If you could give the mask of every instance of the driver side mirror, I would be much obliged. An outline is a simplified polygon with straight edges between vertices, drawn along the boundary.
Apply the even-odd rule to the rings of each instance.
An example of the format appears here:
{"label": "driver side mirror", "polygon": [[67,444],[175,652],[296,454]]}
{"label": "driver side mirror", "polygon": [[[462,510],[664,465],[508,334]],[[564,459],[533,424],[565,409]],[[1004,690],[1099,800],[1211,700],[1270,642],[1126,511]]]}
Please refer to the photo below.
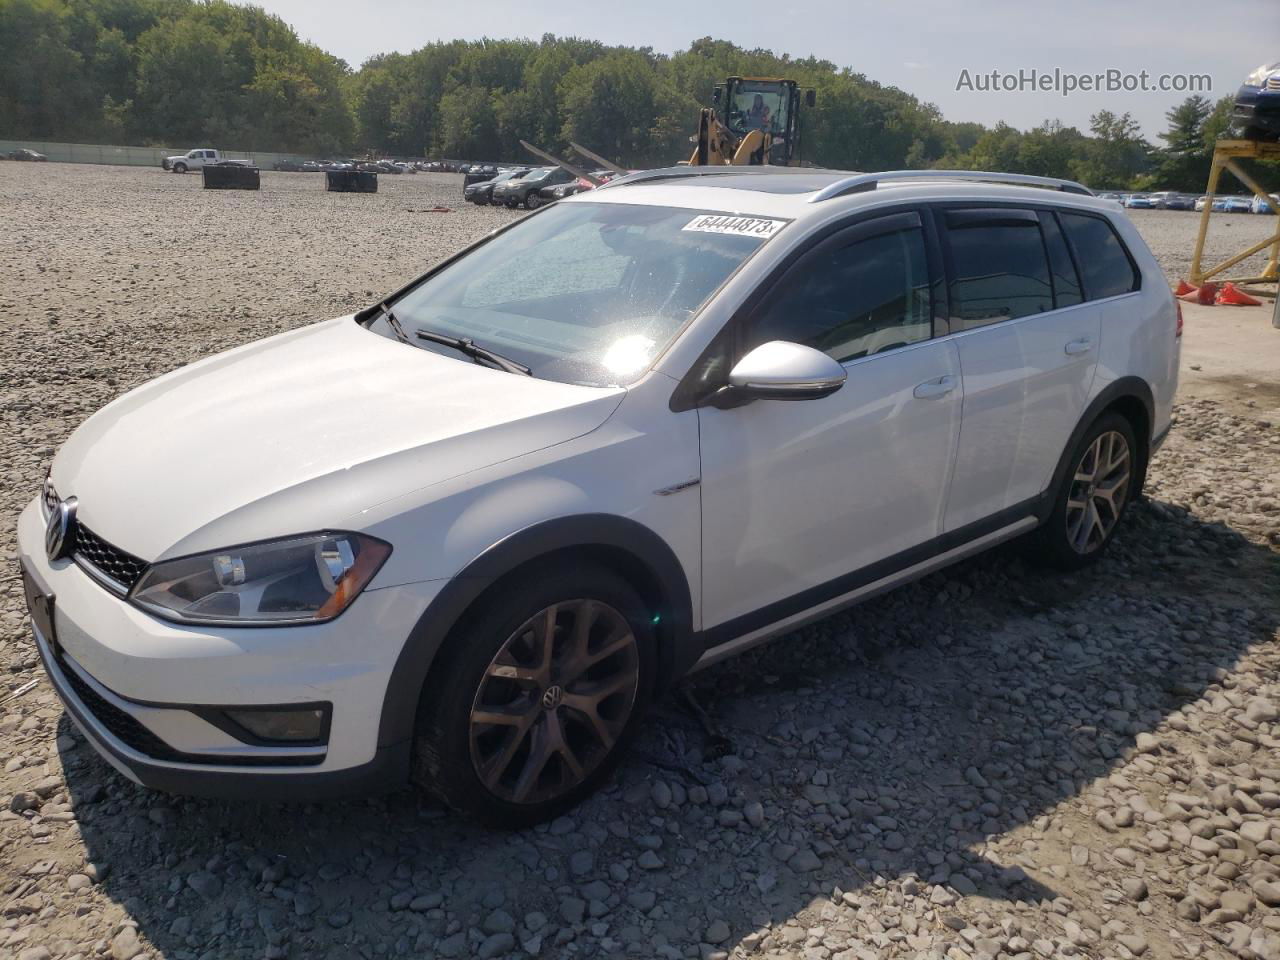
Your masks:
{"label": "driver side mirror", "polygon": [[755,399],[794,400],[818,399],[834,393],[844,384],[847,374],[843,366],[828,355],[811,347],[787,341],[770,341],[753,349],[734,366],[729,374],[727,391],[734,401],[743,402]]}

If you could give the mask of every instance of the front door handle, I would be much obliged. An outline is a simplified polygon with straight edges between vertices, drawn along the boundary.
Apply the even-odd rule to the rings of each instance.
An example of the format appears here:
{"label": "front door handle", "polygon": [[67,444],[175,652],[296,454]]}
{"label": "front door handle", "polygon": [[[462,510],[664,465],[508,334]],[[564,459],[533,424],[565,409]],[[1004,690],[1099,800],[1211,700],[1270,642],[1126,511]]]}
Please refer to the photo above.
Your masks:
{"label": "front door handle", "polygon": [[1082,338],[1067,343],[1064,348],[1064,352],[1069,356],[1073,356],[1085,354],[1092,350],[1093,346],[1093,341],[1089,338]]}
{"label": "front door handle", "polygon": [[914,397],[921,399],[938,399],[951,393],[957,385],[957,377],[946,375],[920,384],[915,387],[913,393]]}

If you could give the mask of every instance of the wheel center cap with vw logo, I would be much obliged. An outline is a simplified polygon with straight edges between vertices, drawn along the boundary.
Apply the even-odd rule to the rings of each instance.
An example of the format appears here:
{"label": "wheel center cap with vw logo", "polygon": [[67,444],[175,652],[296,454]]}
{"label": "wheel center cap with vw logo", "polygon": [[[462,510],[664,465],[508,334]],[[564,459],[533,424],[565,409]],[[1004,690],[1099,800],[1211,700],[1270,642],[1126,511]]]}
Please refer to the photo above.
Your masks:
{"label": "wheel center cap with vw logo", "polygon": [[548,710],[552,710],[558,707],[563,701],[564,692],[561,686],[557,685],[553,685],[546,690],[543,695],[541,701],[544,708]]}
{"label": "wheel center cap with vw logo", "polygon": [[50,511],[45,533],[45,545],[47,557],[51,561],[57,561],[70,556],[74,549],[75,539],[77,498],[69,497],[64,500],[60,500]]}

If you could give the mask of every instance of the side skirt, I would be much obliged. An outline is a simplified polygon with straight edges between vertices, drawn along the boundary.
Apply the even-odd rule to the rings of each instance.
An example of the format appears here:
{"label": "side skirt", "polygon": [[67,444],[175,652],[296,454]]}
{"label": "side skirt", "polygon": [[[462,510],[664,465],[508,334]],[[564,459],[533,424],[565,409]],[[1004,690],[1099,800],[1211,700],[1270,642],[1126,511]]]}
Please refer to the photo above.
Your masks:
{"label": "side skirt", "polygon": [[[784,600],[751,614],[712,628],[706,635],[717,635],[690,672],[699,670],[817,620],[912,581],[1027,532],[1038,526],[1040,519],[1026,510],[1020,519],[872,580],[883,566],[878,564],[836,582],[852,581],[850,589],[798,612],[785,616],[784,609],[795,604],[790,600]],[[784,615],[756,628],[747,623],[745,632],[733,630],[742,622],[768,617],[775,609]],[[733,631],[737,634],[723,640],[725,630]],[[916,555],[919,548],[908,552]]]}

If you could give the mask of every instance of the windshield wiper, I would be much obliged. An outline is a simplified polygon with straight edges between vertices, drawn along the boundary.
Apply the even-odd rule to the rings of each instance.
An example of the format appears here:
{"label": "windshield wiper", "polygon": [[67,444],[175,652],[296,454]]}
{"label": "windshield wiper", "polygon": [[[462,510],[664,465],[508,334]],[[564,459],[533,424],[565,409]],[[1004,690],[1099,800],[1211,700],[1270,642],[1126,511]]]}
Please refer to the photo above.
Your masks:
{"label": "windshield wiper", "polygon": [[415,334],[418,338],[450,347],[477,361],[485,361],[509,373],[533,376],[530,368],[502,355],[476,344],[469,338],[454,337],[424,329],[416,329]]}
{"label": "windshield wiper", "polygon": [[400,341],[404,343],[409,343],[410,341],[401,323],[394,313],[391,307],[386,302],[379,305],[383,315],[393,332]]}

